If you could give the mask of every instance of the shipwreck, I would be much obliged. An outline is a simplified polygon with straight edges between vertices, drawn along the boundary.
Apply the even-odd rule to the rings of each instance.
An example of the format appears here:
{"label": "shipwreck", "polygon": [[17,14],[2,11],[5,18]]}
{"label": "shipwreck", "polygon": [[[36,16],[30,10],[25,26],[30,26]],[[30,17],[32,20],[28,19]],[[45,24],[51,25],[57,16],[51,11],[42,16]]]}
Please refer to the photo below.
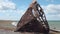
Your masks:
{"label": "shipwreck", "polygon": [[21,18],[17,25],[15,32],[38,32],[46,34],[49,34],[49,26],[44,12],[43,11],[43,10],[37,1],[35,1],[31,3],[29,7],[25,13]]}

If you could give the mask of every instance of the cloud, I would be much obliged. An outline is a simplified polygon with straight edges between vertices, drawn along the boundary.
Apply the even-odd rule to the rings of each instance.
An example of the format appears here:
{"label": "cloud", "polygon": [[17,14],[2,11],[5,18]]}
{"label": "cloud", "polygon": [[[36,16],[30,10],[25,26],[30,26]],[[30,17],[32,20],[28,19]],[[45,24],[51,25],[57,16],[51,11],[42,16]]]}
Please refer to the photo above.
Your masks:
{"label": "cloud", "polygon": [[[12,0],[0,0],[0,20],[20,20],[21,17],[22,17],[22,16],[25,13],[25,9],[24,8],[26,8],[25,5],[23,7],[20,7],[20,9],[19,8],[16,8],[17,6],[16,3],[12,2]],[[24,7],[24,8],[23,7]],[[23,9],[23,10],[22,9]]]}
{"label": "cloud", "polygon": [[[25,12],[25,11],[27,8],[24,4],[23,7],[21,5],[20,7],[16,9],[16,4],[10,0],[0,0],[0,19],[1,19],[5,20],[3,19],[8,20],[20,20],[20,19]],[[60,3],[59,5],[53,4],[48,4],[50,5],[42,6],[42,8],[43,8],[45,13],[48,20],[60,20]],[[19,8],[20,8],[20,9],[19,10]],[[9,9],[10,9],[10,10],[9,11]],[[15,10],[14,11],[14,9],[15,9]]]}
{"label": "cloud", "polygon": [[[18,20],[18,18],[22,15],[18,14],[22,12],[21,11],[16,9],[16,4],[10,0],[0,0],[0,20]],[[18,12],[18,13],[17,14],[17,12]]]}
{"label": "cloud", "polygon": [[52,20],[60,20],[60,5],[50,4],[46,6],[42,6],[44,9],[45,14],[47,15],[47,19]]}
{"label": "cloud", "polygon": [[46,12],[50,13],[53,14],[51,13],[55,14],[58,13],[56,14],[60,14],[60,7],[59,9],[60,5],[57,5],[51,4],[47,6],[46,7]]}
{"label": "cloud", "polygon": [[25,11],[17,9],[15,10],[1,10],[0,15],[0,20],[20,20],[20,19],[25,12]]}
{"label": "cloud", "polygon": [[0,10],[12,9],[16,9],[16,4],[11,1],[7,0],[0,0]]}

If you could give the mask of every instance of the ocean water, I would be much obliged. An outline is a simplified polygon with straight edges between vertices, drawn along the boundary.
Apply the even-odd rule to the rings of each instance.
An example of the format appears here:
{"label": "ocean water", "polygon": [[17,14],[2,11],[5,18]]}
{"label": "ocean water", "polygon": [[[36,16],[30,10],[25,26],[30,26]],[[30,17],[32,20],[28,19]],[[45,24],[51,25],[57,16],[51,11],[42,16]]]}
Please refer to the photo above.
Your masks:
{"label": "ocean water", "polygon": [[50,27],[50,29],[52,29],[60,31],[60,21],[48,21],[48,23]]}

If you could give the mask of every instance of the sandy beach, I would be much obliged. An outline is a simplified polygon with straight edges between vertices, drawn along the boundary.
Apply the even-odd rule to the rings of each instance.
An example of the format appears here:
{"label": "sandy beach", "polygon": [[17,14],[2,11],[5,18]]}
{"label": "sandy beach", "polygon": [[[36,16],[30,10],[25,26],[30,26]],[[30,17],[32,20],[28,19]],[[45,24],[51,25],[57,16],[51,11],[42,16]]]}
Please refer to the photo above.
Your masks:
{"label": "sandy beach", "polygon": [[[1,29],[0,30],[0,34],[39,34],[35,32],[36,33],[32,32],[17,32],[11,31],[7,30],[9,31]],[[52,32],[51,30],[50,34],[60,34],[59,32]],[[41,33],[40,32],[40,34],[41,34]]]}
{"label": "sandy beach", "polygon": [[[11,23],[15,21],[7,21],[3,20],[5,21],[0,20],[0,34],[37,34],[33,32],[22,32],[24,33],[18,32],[14,32],[14,31],[16,27],[11,24]],[[56,32],[50,31],[50,34],[60,34],[60,32]]]}

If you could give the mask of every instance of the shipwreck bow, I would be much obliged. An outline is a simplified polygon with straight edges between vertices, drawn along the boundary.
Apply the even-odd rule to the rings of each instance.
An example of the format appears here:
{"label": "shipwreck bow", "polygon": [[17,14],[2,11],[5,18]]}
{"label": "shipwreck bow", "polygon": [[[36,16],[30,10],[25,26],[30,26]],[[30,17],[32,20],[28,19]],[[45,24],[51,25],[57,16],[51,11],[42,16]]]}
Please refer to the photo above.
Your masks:
{"label": "shipwreck bow", "polygon": [[34,2],[31,4],[30,5],[26,12],[25,13],[21,18],[17,25],[16,31],[23,32],[38,32],[45,33],[45,34],[49,33],[49,27],[48,23],[46,19],[46,17],[44,13],[42,8],[41,7],[37,2],[36,0],[35,2]]}

